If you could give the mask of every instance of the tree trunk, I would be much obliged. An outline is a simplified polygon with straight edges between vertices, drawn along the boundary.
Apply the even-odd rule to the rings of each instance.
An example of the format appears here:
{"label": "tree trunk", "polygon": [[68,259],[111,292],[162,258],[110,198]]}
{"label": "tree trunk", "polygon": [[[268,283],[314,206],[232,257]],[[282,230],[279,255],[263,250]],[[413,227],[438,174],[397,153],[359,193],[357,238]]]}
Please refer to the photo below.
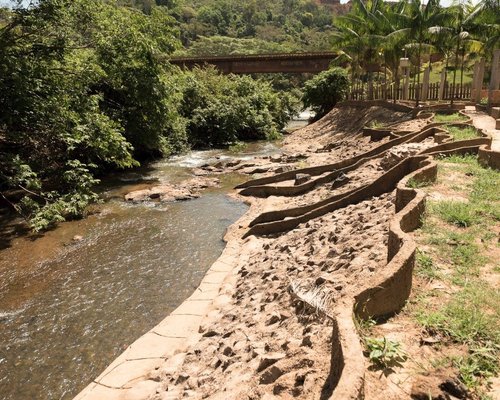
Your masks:
{"label": "tree trunk", "polygon": [[396,65],[395,72],[395,89],[393,101],[395,104],[397,101],[397,99],[399,95],[399,89],[400,85],[399,80],[399,65]]}
{"label": "tree trunk", "polygon": [[460,83],[461,89],[463,86],[463,81],[464,65],[465,51],[465,47],[463,47],[462,50],[461,68]]}
{"label": "tree trunk", "polygon": [[417,71],[417,86],[415,87],[416,93],[415,91],[416,103],[416,107],[420,106],[419,105],[420,95],[420,79],[421,59],[421,40],[419,40],[418,54]]}
{"label": "tree trunk", "polygon": [[456,74],[458,66],[458,61],[460,45],[460,36],[458,36],[457,41],[456,51],[455,56],[455,62],[454,66],[455,66],[453,75],[452,94],[451,101],[451,105],[455,104],[454,103],[455,91],[456,78]]}

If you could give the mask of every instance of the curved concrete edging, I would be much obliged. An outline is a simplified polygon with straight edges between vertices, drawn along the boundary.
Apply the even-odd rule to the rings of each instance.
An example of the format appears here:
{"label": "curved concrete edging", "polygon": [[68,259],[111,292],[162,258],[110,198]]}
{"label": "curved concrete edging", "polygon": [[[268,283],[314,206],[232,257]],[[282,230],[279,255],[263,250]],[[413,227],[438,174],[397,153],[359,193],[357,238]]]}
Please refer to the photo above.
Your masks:
{"label": "curved concrete edging", "polygon": [[[418,135],[431,129],[458,123],[468,125],[472,123],[472,118],[463,112],[465,105],[457,105],[453,108],[430,108],[433,110],[452,113],[457,111],[468,120],[462,121],[440,122],[431,122],[436,114],[426,109],[417,109],[416,118],[426,119],[426,125],[418,131],[406,132],[395,132],[389,127],[383,129],[363,128],[363,135],[370,135],[371,140],[377,141],[387,136],[392,137],[389,141],[357,156],[331,164],[304,168],[270,176],[247,181],[237,186],[236,189],[243,189],[240,194],[246,196],[264,197],[273,196],[294,196],[307,192],[316,186],[333,180],[343,172],[347,172],[380,155],[391,148],[402,143],[419,142],[429,136]],[[271,186],[270,184],[294,179],[297,174],[307,174],[315,176],[331,171],[335,171],[325,176],[311,180],[300,185],[288,186]],[[389,109],[393,103],[378,102],[374,104],[368,101],[367,105],[378,105]],[[340,106],[352,105],[344,102]],[[443,139],[438,134],[439,140]]]}
{"label": "curved concrete edging", "polygon": [[492,143],[480,146],[478,152],[478,159],[481,164],[492,168],[500,171],[500,152],[495,151],[491,149],[491,144]]}
{"label": "curved concrete edging", "polygon": [[[407,234],[420,226],[422,216],[425,211],[425,193],[421,190],[407,187],[408,180],[412,179],[418,182],[430,182],[435,181],[437,174],[437,164],[429,154],[425,159],[420,160],[420,168],[400,180],[397,185],[396,198],[396,214],[390,221],[388,249],[388,263],[379,276],[376,282],[356,295],[354,305],[350,310],[348,305],[338,312],[339,317],[337,333],[340,337],[334,340],[345,345],[336,352],[343,355],[353,344],[354,337],[358,340],[358,345],[361,340],[353,323],[352,318],[378,318],[390,316],[399,311],[404,305],[410,295],[415,257],[416,245],[414,240]],[[335,390],[329,400],[340,400],[347,399],[360,400],[364,398],[364,358],[359,346],[355,346],[358,352],[338,362],[337,369],[343,368]],[[475,153],[487,146],[464,146],[459,144],[453,149],[444,150],[448,154],[460,153],[458,154]],[[351,320],[346,315],[347,311],[351,312]]]}
{"label": "curved concrete edging", "polygon": [[[425,194],[422,190],[407,188],[406,185],[409,179],[426,182],[435,179],[437,174],[437,164],[428,156],[424,158],[416,158],[413,162],[418,163],[419,169],[401,179],[397,183],[396,206],[399,210],[390,221],[388,251],[388,262],[386,266],[378,277],[376,282],[362,290],[349,302],[336,309],[336,322],[334,326],[332,362],[332,369],[337,372],[331,375],[337,376],[337,384],[329,400],[359,400],[364,398],[364,382],[365,362],[361,341],[353,318],[381,317],[393,314],[402,308],[409,296],[411,288],[416,244],[407,233],[419,227],[422,215],[425,210]],[[340,348],[336,348],[336,343],[340,344]]]}
{"label": "curved concrete edging", "polygon": [[[415,169],[413,158],[407,158],[386,172],[371,183],[362,186],[341,194],[335,195],[320,202],[310,205],[282,210],[272,211],[261,214],[249,224],[250,228],[243,238],[253,235],[265,235],[278,233],[295,228],[299,224],[346,206],[350,204],[355,204],[373,196],[377,196],[392,190],[396,187],[396,183],[406,175]],[[434,132],[434,128],[419,133],[426,138],[429,132]],[[440,150],[438,145],[430,149]],[[452,148],[456,147],[451,144],[447,148]]]}
{"label": "curved concrete edging", "polygon": [[[409,158],[402,161],[371,183],[363,186],[352,192],[333,197],[334,200],[311,209],[305,209],[307,212],[285,219],[275,220],[271,222],[261,223],[256,224],[251,227],[244,236],[244,238],[253,235],[265,235],[274,234],[290,230],[296,227],[300,224],[347,206],[351,204],[356,204],[364,200],[373,196],[377,196],[390,191],[394,189],[397,182],[410,172],[412,172],[407,169],[411,166]],[[275,216],[282,219],[283,215],[289,216],[288,210],[282,210],[280,214],[276,215],[272,211],[267,214],[270,217]],[[291,213],[297,213],[296,208]]]}
{"label": "curved concrete edging", "polygon": [[[422,129],[405,135],[397,136],[389,141],[357,156],[335,163],[326,165],[295,170],[273,176],[249,181],[236,187],[237,188],[244,188],[240,193],[241,195],[258,197],[279,196],[292,196],[304,193],[314,188],[315,186],[329,182],[337,178],[340,174],[348,172],[357,168],[372,159],[379,157],[391,148],[397,145],[408,143],[419,142],[438,133],[445,132],[434,126],[427,126]],[[296,174],[303,173],[314,175],[318,175],[329,171],[333,171],[328,175],[315,179],[309,181],[301,185],[293,186],[270,186],[269,183],[275,183],[294,179]]]}
{"label": "curved concrete edging", "polygon": [[[452,142],[452,138],[447,131],[442,131],[441,143],[410,159],[408,168],[414,171],[400,179],[396,177],[396,214],[390,222],[388,250],[388,263],[374,284],[358,293],[354,299],[354,304],[348,304],[336,310],[337,315],[332,337],[332,371],[329,378],[336,385],[330,400],[364,399],[364,358],[359,336],[353,318],[363,318],[372,317],[377,318],[389,316],[399,311],[404,305],[410,295],[415,258],[416,244],[407,233],[417,229],[421,223],[421,218],[425,210],[425,194],[422,190],[409,188],[407,184],[410,179],[420,182],[435,181],[437,174],[437,165],[431,156],[447,154],[461,154],[485,152],[491,144],[491,139],[482,133],[483,137],[464,141]],[[261,216],[254,220],[255,225],[276,218],[282,219],[287,216],[286,209],[267,213],[266,218]],[[356,192],[350,192],[343,197],[354,200]],[[291,224],[287,221],[275,221],[283,227]],[[334,196],[336,204],[343,196]],[[295,208],[292,212],[295,216],[301,213]],[[307,206],[307,211],[311,212],[311,206]],[[325,205],[322,201],[320,208]]]}
{"label": "curved concrete edging", "polygon": [[[416,244],[408,233],[418,228],[421,223],[421,218],[425,210],[425,191],[406,187],[410,178],[418,182],[426,182],[435,181],[437,174],[437,163],[432,159],[433,155],[479,153],[492,152],[488,148],[491,144],[491,137],[485,137],[464,141],[452,142],[452,137],[445,131],[442,137],[442,143],[410,159],[409,170],[416,169],[412,173],[406,174],[401,178],[392,176],[396,181],[396,215],[390,220],[388,248],[388,262],[375,283],[361,291],[354,298],[353,304],[348,303],[336,310],[336,322],[333,330],[330,380],[336,385],[330,400],[364,399],[364,358],[360,338],[352,318],[383,317],[397,313],[404,305],[410,295],[415,258]],[[275,212],[274,217],[284,218],[283,210]],[[259,222],[271,219],[272,212],[265,218],[261,218]],[[352,198],[356,192],[347,194],[345,198]],[[402,162],[395,167],[400,170]],[[287,221],[278,221],[286,225]]]}
{"label": "curved concrete edging", "polygon": [[[391,147],[396,144],[390,145],[384,144],[357,156],[331,164],[303,168],[285,172],[267,177],[249,180],[237,186],[236,189],[242,189],[250,187],[285,181],[294,179],[297,173],[302,173],[316,176],[320,174],[349,166],[363,158],[376,154]],[[356,104],[348,102],[338,103],[336,107],[353,106],[360,106],[360,103],[368,103],[362,107],[373,106],[379,106],[392,109],[392,106],[399,106],[378,101],[372,102],[357,102]],[[402,105],[404,111],[411,111],[412,109]],[[246,193],[240,192],[241,195]]]}
{"label": "curved concrete edging", "polygon": [[[334,388],[330,400],[364,399],[364,360],[361,342],[353,318],[380,317],[390,315],[399,311],[410,294],[415,251],[415,243],[408,234],[419,226],[421,216],[425,209],[425,196],[423,190],[408,188],[406,184],[410,178],[420,183],[435,180],[437,167],[431,156],[438,154],[478,153],[480,159],[487,157],[486,162],[494,156],[497,163],[500,153],[492,151],[481,137],[482,142],[477,140],[448,143],[434,146],[433,151],[406,159],[383,175],[384,179],[378,183],[386,188],[396,186],[396,215],[390,220],[388,250],[388,262],[374,284],[364,288],[353,298],[335,309],[335,321],[332,332],[331,370],[328,380]],[[191,343],[197,342],[200,336],[198,332],[205,316],[225,301],[233,288],[238,267],[248,262],[254,241],[251,237],[246,241],[230,241],[219,258],[209,269],[199,286],[191,296],[159,324],[137,340],[109,366],[99,377],[76,396],[76,400],[119,400],[146,399],[156,393],[158,382],[151,378],[151,373],[168,359],[169,368],[174,369],[183,362],[184,352]],[[353,201],[358,201],[375,187],[368,185],[342,195],[336,200]],[[317,211],[304,214],[312,219],[341,206],[335,201],[331,204],[323,204]],[[237,222],[232,226],[236,226],[246,214]]]}

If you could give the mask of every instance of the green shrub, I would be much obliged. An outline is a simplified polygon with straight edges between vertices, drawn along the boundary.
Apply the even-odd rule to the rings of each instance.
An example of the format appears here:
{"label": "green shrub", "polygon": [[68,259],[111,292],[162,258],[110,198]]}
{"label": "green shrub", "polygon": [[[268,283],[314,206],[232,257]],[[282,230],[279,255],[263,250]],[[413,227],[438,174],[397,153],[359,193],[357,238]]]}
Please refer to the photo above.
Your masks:
{"label": "green shrub", "polygon": [[406,360],[407,357],[404,351],[403,351],[399,342],[388,339],[385,337],[380,338],[366,338],[364,339],[370,361],[378,367],[385,368],[389,368],[395,366],[400,365],[402,361]]}
{"label": "green shrub", "polygon": [[349,86],[349,82],[346,71],[340,68],[337,67],[321,72],[305,83],[303,98],[302,99],[305,107],[310,107],[316,114],[314,119],[319,119],[328,113],[336,104],[338,102],[344,99]]}
{"label": "green shrub", "polygon": [[195,147],[207,147],[224,145],[240,141],[277,138],[282,128],[296,111],[296,101],[289,95],[285,93],[278,95],[267,82],[255,80],[248,76],[222,75],[213,68],[201,69],[197,68],[192,71],[184,73],[181,83],[183,94],[180,110],[181,115],[187,120],[187,131],[190,144]]}
{"label": "green shrub", "polygon": [[227,144],[242,140],[276,138],[294,111],[296,103],[292,96],[276,93],[270,85],[247,76],[223,76],[213,70],[184,72],[163,60],[181,45],[177,37],[176,22],[165,7],[152,7],[147,14],[114,3],[95,0],[45,0],[32,7],[16,9],[0,33],[0,137],[2,148],[0,152],[0,196],[13,190],[23,194],[12,201],[13,207],[37,230],[42,230],[63,219],[80,216],[88,203],[98,199],[92,188],[100,172],[137,166],[139,160],[181,152],[190,146],[211,146]]}

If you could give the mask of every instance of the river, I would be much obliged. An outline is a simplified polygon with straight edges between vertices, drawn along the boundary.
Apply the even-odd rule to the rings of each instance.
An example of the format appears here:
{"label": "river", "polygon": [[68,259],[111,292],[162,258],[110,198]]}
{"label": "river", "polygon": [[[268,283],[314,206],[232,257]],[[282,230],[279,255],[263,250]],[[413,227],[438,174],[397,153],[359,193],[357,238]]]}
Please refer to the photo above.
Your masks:
{"label": "river", "polygon": [[27,237],[15,239],[8,248],[0,251],[0,400],[71,399],[96,376],[133,341],[158,323],[193,292],[212,263],[218,258],[224,247],[223,237],[227,227],[236,221],[247,209],[246,205],[226,195],[233,187],[247,178],[236,174],[221,175],[221,187],[204,191],[198,200],[164,204],[153,203],[133,204],[123,202],[123,195],[129,191],[164,182],[177,182],[191,175],[189,169],[218,159],[243,158],[275,153],[280,150],[271,143],[252,144],[242,153],[235,156],[221,150],[201,151],[161,161],[132,173],[123,173],[106,180],[99,191],[106,202],[96,208],[96,212],[85,219],[65,223],[35,240]]}
{"label": "river", "polygon": [[[13,240],[7,248],[0,250],[0,400],[14,400],[71,399],[94,378],[136,339],[156,325],[187,298],[199,284],[206,271],[219,256],[224,248],[223,236],[227,228],[246,212],[248,206],[227,196],[234,186],[249,178],[238,174],[221,174],[221,186],[203,191],[200,198],[189,201],[164,204],[152,203],[133,204],[122,201],[125,193],[161,183],[177,183],[191,176],[190,168],[227,159],[250,159],[256,156],[276,154],[280,151],[276,144],[266,142],[250,143],[241,153],[234,154],[221,150],[197,151],[163,160],[131,172],[117,174],[104,180],[99,189],[104,204],[94,207],[94,213],[82,220],[66,222],[39,237],[21,237]],[[306,125],[312,113],[305,111],[288,125],[289,132]]]}

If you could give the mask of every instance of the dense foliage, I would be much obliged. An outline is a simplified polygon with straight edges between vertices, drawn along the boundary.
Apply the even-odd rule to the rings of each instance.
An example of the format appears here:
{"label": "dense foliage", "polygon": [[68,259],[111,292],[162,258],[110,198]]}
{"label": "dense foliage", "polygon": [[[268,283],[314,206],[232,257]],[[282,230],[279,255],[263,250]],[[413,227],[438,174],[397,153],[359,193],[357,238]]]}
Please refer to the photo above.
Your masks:
{"label": "dense foliage", "polygon": [[327,114],[336,104],[338,102],[344,99],[349,86],[349,82],[346,71],[340,68],[337,67],[321,72],[305,83],[303,98],[302,99],[305,107],[310,107],[316,114],[314,119],[318,119]]}
{"label": "dense foliage", "polygon": [[[247,48],[251,49],[257,47],[267,52],[274,51],[272,45],[279,45],[276,50],[297,51],[314,51],[329,50],[331,33],[332,17],[331,9],[322,5],[318,1],[310,0],[278,0],[274,1],[258,0],[243,1],[233,0],[178,0],[176,7],[172,7],[172,14],[179,22],[183,45],[187,47],[189,52],[202,37],[222,36],[232,38],[236,42],[248,42]],[[246,49],[242,49],[238,52],[247,53]],[[253,42],[249,38],[258,40]]]}
{"label": "dense foliage", "polygon": [[182,72],[162,60],[179,47],[177,24],[166,8],[154,7],[147,13],[97,0],[44,0],[37,7],[4,14],[0,30],[0,196],[31,222],[35,230],[44,229],[54,222],[81,215],[87,204],[98,199],[92,189],[100,172],[114,168],[127,168],[138,164],[137,160],[147,157],[166,155],[184,150],[190,145],[205,146],[226,144],[235,140],[272,137],[281,129],[291,110],[289,97],[279,98],[268,84],[245,77],[222,76],[213,71]]}
{"label": "dense foliage", "polygon": [[[454,82],[459,67],[484,55],[489,63],[500,38],[500,14],[498,0],[481,0],[476,6],[463,1],[446,8],[441,7],[438,0],[429,0],[424,6],[420,0],[403,0],[395,4],[378,0],[353,0],[347,5],[325,6],[314,0],[241,1],[231,0],[39,0],[36,7],[11,11],[0,8],[0,199],[10,203],[39,230],[62,218],[81,215],[86,205],[97,199],[92,189],[98,175],[112,168],[128,168],[149,157],[170,155],[193,146],[223,145],[238,140],[275,137],[296,105],[288,94],[276,95],[275,90],[303,84],[304,76],[276,75],[253,79],[249,77],[221,76],[213,70],[183,72],[165,62],[171,54],[226,54],[332,50],[332,45],[341,55],[337,62],[350,68],[350,79],[372,80],[383,71],[399,85],[400,58],[406,55],[411,59],[418,82],[422,67],[434,52],[444,54],[446,65],[454,64]],[[347,79],[341,71],[333,70],[316,77],[305,85],[304,103],[313,107],[321,117],[343,96]]]}
{"label": "dense foliage", "polygon": [[189,140],[193,146],[214,146],[242,140],[272,139],[278,137],[280,131],[293,113],[296,107],[293,97],[285,93],[279,95],[273,91],[268,83],[257,81],[247,76],[224,76],[210,69],[197,69],[184,75],[183,92],[183,98],[180,113],[188,119],[187,128]]}

